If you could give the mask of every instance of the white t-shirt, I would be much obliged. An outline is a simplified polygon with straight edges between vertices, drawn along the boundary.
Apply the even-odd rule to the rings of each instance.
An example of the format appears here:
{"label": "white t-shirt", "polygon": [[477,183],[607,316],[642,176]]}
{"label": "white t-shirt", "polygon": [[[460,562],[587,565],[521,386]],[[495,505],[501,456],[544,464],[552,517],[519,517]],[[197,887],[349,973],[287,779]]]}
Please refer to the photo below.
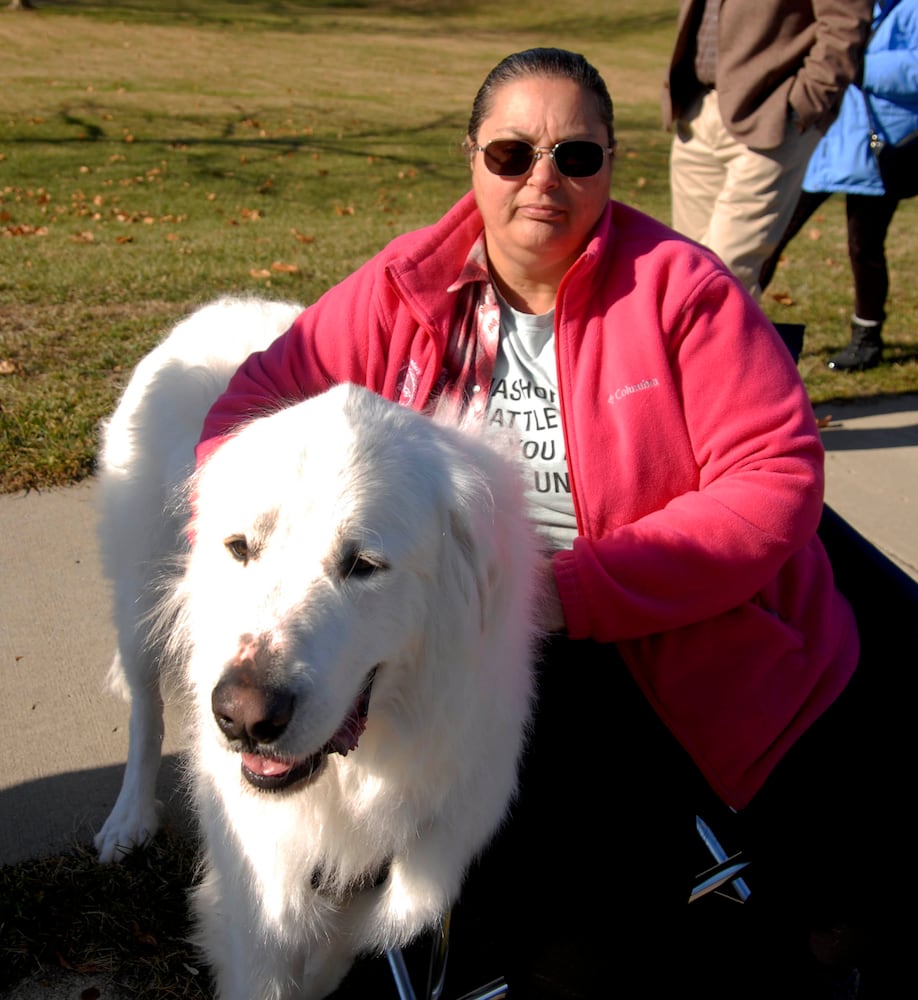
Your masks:
{"label": "white t-shirt", "polygon": [[577,531],[568,473],[557,391],[557,371],[554,347],[554,310],[540,315],[521,313],[511,307],[498,295],[500,307],[500,337],[488,407],[488,426],[510,429],[518,432],[524,462],[532,473],[527,495],[533,520],[555,548],[570,548]]}

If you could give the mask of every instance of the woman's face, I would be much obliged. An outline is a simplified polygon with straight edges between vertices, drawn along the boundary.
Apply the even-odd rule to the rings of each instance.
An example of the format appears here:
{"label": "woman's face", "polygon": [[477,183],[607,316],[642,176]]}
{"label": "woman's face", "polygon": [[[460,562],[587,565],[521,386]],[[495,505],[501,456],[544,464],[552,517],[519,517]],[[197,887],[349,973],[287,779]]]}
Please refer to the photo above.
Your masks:
{"label": "woman's face", "polygon": [[[608,202],[611,171],[611,156],[605,155],[599,172],[592,176],[579,178],[563,176],[547,152],[534,162],[531,169],[521,176],[503,177],[490,172],[481,151],[471,157],[472,185],[484,221],[489,259],[498,279],[511,288],[528,281],[557,285],[584,247],[588,236]],[[476,145],[484,146],[493,139],[522,139],[538,147],[552,147],[561,140],[588,139],[608,147],[608,131],[600,119],[593,94],[567,78],[525,77],[500,87],[495,93],[491,112],[481,123]]]}

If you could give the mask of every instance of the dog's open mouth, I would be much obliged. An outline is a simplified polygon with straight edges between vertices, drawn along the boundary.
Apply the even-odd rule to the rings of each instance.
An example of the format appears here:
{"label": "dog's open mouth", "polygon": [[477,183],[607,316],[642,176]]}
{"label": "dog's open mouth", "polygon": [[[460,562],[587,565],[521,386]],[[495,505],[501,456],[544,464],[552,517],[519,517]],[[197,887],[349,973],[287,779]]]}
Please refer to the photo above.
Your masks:
{"label": "dog's open mouth", "polygon": [[303,759],[273,756],[266,752],[242,752],[241,757],[241,772],[246,781],[257,789],[267,791],[280,791],[316,779],[324,769],[329,754],[336,753],[344,756],[357,748],[360,737],[366,728],[372,687],[376,671],[375,667],[368,676],[364,685],[339,728],[321,749]]}

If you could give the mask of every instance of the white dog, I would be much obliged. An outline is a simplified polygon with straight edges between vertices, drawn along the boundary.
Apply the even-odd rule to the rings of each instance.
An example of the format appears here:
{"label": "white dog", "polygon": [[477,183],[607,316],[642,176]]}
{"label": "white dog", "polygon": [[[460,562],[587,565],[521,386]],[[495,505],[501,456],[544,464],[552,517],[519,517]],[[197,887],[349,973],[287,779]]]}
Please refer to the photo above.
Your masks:
{"label": "white dog", "polygon": [[[204,841],[205,873],[193,896],[201,945],[215,972],[221,1000],[319,998],[332,994],[358,955],[401,947],[439,921],[456,897],[469,864],[502,822],[512,798],[532,700],[533,605],[538,556],[515,458],[480,432],[417,414],[355,386],[343,386],[251,422],[213,454],[197,477],[186,478],[205,412],[241,359],[287,327],[299,307],[228,299],[195,312],[140,364],[105,432],[100,467],[104,561],[113,582],[119,647],[111,673],[124,676],[132,701],[129,754],[122,791],[96,842],[101,860],[110,861],[153,835],[158,820],[154,792],[162,725],[158,675],[173,663],[192,704],[189,763]],[[193,546],[185,541],[194,496]]]}

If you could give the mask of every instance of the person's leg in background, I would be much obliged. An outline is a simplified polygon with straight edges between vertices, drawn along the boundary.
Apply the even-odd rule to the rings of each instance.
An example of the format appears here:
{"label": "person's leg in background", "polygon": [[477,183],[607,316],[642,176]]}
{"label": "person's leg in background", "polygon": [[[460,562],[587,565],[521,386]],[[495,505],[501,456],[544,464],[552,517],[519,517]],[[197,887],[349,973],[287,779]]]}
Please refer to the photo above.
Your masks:
{"label": "person's leg in background", "polygon": [[759,279],[759,286],[763,292],[770,284],[785,249],[798,234],[806,223],[820,206],[831,196],[831,192],[810,192],[803,190],[799,196],[796,207],[784,233],[774,250],[762,266]]}
{"label": "person's leg in background", "polygon": [[670,159],[673,228],[703,243],[719,255],[755,298],[760,298],[759,278],[764,262],[770,257],[785,231],[796,206],[808,160],[820,137],[813,129],[799,134],[789,118],[783,144],[776,149],[760,152],[748,148],[729,134],[721,121],[716,91],[709,91],[683,121],[678,122]]}
{"label": "person's leg in background", "polygon": [[670,155],[671,215],[673,229],[699,242],[703,242],[716,202],[725,182],[727,153],[722,152],[721,147],[726,143],[729,150],[735,145],[722,126],[715,91],[708,91],[691,105],[685,117],[675,123],[675,132]]}
{"label": "person's leg in background", "polygon": [[848,246],[854,286],[854,311],[851,323],[851,338],[849,344],[828,361],[828,368],[841,371],[870,369],[881,363],[883,347],[882,332],[889,287],[889,280],[885,249],[885,242],[889,226],[898,205],[898,199],[887,195],[882,196],[847,194],[846,199]]}

